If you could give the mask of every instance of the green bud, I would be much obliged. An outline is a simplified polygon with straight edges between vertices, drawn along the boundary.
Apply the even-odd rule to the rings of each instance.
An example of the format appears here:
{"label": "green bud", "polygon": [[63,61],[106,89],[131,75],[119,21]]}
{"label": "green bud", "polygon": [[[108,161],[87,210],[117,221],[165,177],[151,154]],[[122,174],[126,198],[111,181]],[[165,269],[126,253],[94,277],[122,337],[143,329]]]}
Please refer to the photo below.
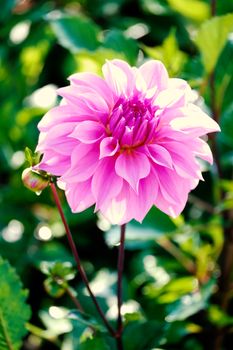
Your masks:
{"label": "green bud", "polygon": [[23,171],[22,176],[22,180],[24,184],[24,186],[31,190],[32,191],[37,193],[38,194],[39,194],[48,186],[49,182],[49,178],[39,172],[34,170],[31,168],[27,168]]}

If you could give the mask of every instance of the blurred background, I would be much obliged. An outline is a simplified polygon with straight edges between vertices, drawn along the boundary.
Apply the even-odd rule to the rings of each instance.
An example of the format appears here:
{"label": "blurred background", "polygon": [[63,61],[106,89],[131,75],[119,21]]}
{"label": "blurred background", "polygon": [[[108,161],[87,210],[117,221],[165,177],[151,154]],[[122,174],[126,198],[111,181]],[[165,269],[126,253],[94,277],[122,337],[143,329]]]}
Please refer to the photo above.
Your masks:
{"label": "blurred background", "polygon": [[[27,147],[34,151],[38,138],[37,124],[46,111],[58,103],[55,89],[68,84],[67,77],[72,73],[86,71],[101,73],[101,67],[106,59],[121,58],[126,60],[132,65],[140,65],[146,58],[161,59],[166,66],[171,77],[185,78],[196,91],[197,103],[220,123],[222,132],[209,140],[215,154],[216,163],[210,168],[204,164],[204,180],[191,195],[183,214],[174,221],[153,207],[142,225],[132,223],[127,226],[126,255],[124,280],[125,350],[135,350],[166,349],[171,350],[232,349],[233,313],[230,259],[233,239],[232,225],[233,191],[232,171],[233,157],[233,0],[214,1],[196,0],[40,0],[0,0],[0,146],[0,255],[14,266],[24,285],[29,291],[28,302],[32,311],[22,349],[88,349],[114,349],[114,344],[100,335],[97,340],[85,340],[84,333],[87,327],[76,315],[72,320],[64,318],[66,311],[75,308],[68,292],[51,281],[48,276],[54,267],[63,271],[66,266],[70,273],[65,273],[71,293],[78,293],[79,300],[88,312],[98,318],[78,276],[70,272],[70,267],[74,262],[66,241],[64,229],[48,188],[39,196],[25,188],[21,181],[21,173],[28,165],[23,150]],[[114,320],[117,312],[115,295],[117,248],[119,237],[118,228],[112,227],[101,216],[93,214],[93,208],[72,216],[61,190],[60,194],[66,215],[91,284],[110,320]],[[78,340],[82,334],[84,340],[81,346]],[[218,16],[216,20],[210,20],[214,15]]]}

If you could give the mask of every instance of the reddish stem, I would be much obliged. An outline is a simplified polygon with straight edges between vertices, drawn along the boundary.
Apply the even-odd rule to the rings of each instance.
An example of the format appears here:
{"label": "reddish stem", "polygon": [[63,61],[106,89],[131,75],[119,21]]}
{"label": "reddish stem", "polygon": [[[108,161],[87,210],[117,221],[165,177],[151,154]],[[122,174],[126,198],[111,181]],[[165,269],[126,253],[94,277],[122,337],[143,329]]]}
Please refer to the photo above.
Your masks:
{"label": "reddish stem", "polygon": [[123,328],[122,317],[121,313],[122,301],[122,282],[124,263],[124,253],[125,233],[126,226],[125,224],[121,226],[121,231],[120,242],[118,260],[118,277],[117,290],[118,310],[117,331],[117,346],[118,350],[123,350],[122,336]]}
{"label": "reddish stem", "polygon": [[51,181],[50,185],[56,205],[58,210],[65,229],[70,247],[76,262],[77,268],[84,283],[95,306],[106,327],[111,335],[114,337],[116,336],[114,330],[106,318],[96,298],[91,289],[85,272],[81,264],[81,261],[76,247],[69,227],[65,217],[63,211],[59,197],[57,191],[55,184]]}

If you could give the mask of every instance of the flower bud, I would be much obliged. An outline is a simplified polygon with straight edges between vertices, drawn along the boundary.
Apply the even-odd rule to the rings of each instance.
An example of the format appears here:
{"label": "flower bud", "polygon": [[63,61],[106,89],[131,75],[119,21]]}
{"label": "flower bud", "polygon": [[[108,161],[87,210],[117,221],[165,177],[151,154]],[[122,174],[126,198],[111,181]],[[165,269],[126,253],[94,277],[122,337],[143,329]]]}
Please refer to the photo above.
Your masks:
{"label": "flower bud", "polygon": [[25,186],[26,187],[32,191],[37,193],[38,194],[48,186],[49,182],[49,178],[47,178],[38,172],[34,170],[31,168],[27,168],[23,171],[22,176],[22,180]]}

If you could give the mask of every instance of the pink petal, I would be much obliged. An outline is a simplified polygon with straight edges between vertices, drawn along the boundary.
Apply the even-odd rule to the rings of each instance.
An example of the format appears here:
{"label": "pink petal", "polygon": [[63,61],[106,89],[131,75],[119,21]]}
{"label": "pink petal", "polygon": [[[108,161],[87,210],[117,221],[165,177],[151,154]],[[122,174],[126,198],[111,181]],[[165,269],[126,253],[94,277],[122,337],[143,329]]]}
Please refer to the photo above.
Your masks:
{"label": "pink petal", "polygon": [[91,179],[88,180],[80,183],[74,183],[70,184],[70,183],[66,184],[66,192],[65,190],[67,200],[71,209],[72,209],[72,212],[81,212],[91,206],[95,203],[95,200],[92,194],[91,189]]}
{"label": "pink petal", "polygon": [[157,165],[152,168],[154,172],[157,177],[157,181],[158,181],[160,191],[165,199],[170,203],[176,204],[177,203],[181,200],[182,192],[181,194],[178,187],[177,189],[178,183],[179,182],[181,178],[177,175],[175,171],[158,165]]}
{"label": "pink petal", "polygon": [[130,187],[126,181],[124,181],[122,189],[120,193],[116,198],[114,197],[107,206],[103,206],[99,209],[107,219],[113,224],[117,224],[121,225],[135,219],[140,222],[142,221],[152,206],[156,198],[158,189],[158,184],[154,176],[151,172],[148,176],[140,181],[138,194]]}
{"label": "pink petal", "polygon": [[150,163],[147,156],[145,154],[137,152],[138,151],[125,151],[117,158],[115,168],[116,169],[116,173],[127,181],[136,192],[138,192],[138,188],[140,179],[144,178],[149,174],[150,170]]}
{"label": "pink petal", "polygon": [[58,154],[54,151],[50,150],[46,150],[46,151],[43,156],[42,161],[35,167],[38,169],[43,170],[53,175],[57,176],[61,176],[69,168],[70,164],[70,157],[59,154]]}
{"label": "pink petal", "polygon": [[185,104],[185,94],[183,90],[177,89],[167,89],[162,91],[161,91],[156,98],[154,102],[154,104],[155,106],[161,108],[159,109],[170,108],[174,108],[183,107]]}
{"label": "pink petal", "polygon": [[110,61],[107,61],[104,65],[102,69],[104,77],[107,83],[116,96],[121,96],[121,95],[126,93],[127,87],[127,77],[124,71],[121,69],[116,65]]}
{"label": "pink petal", "polygon": [[85,121],[78,123],[71,135],[69,136],[77,139],[81,142],[88,144],[94,143],[102,138],[104,134],[105,130],[104,126],[101,124],[97,122],[93,121]]}
{"label": "pink petal", "polygon": [[151,60],[142,65],[139,69],[147,85],[148,89],[153,88],[156,86],[161,90],[166,89],[168,84],[168,79],[169,79],[167,71],[162,62],[154,60]]}
{"label": "pink petal", "polygon": [[60,153],[65,155],[69,155],[74,147],[77,145],[77,141],[70,139],[69,136],[73,130],[75,126],[75,123],[64,123],[51,127],[50,132],[44,133],[40,133],[38,144],[36,151],[42,152],[46,149],[55,149],[57,153]]}
{"label": "pink petal", "polygon": [[150,157],[154,162],[158,164],[172,169],[172,159],[169,152],[163,147],[157,144],[150,144],[152,145],[148,145],[147,149]]}
{"label": "pink petal", "polygon": [[115,159],[112,157],[108,157],[100,160],[99,165],[95,172],[93,176],[92,183],[92,192],[95,198],[96,202],[96,208],[99,209],[99,207],[109,202],[113,197],[117,196],[120,191],[122,187],[123,180],[116,174],[115,169]]}
{"label": "pink petal", "polygon": [[73,183],[80,182],[84,181],[90,178],[94,173],[98,165],[99,159],[99,149],[94,145],[80,144],[76,146],[72,153],[71,160],[71,166],[67,172],[62,176],[62,181],[69,183]]}
{"label": "pink petal", "polygon": [[155,206],[168,215],[174,218],[175,218],[180,215],[180,214],[183,210],[186,204],[188,196],[188,192],[184,193],[182,202],[177,202],[176,204],[168,202],[164,197],[160,190],[159,189],[157,196],[157,197],[154,203]]}
{"label": "pink petal", "polygon": [[182,110],[186,115],[186,117],[182,118],[178,118],[174,119],[171,123],[172,128],[176,130],[183,130],[188,131],[194,135],[197,136],[201,136],[207,133],[211,132],[220,131],[220,128],[218,124],[198,107],[192,104],[188,104],[190,105]]}
{"label": "pink petal", "polygon": [[203,140],[199,138],[195,138],[197,139],[193,140],[193,150],[195,155],[203,159],[211,164],[213,163],[213,156],[210,148],[208,144]]}
{"label": "pink petal", "polygon": [[118,140],[113,137],[107,137],[103,139],[100,144],[100,159],[106,157],[112,156],[116,154],[120,147],[119,146]]}
{"label": "pink petal", "polygon": [[109,108],[107,104],[103,98],[101,96],[94,92],[93,93],[84,91],[83,93],[75,86],[69,86],[67,87],[61,88],[57,90],[58,94],[63,97],[67,101],[74,106],[78,106],[79,104],[80,103],[86,105],[86,108],[92,111],[97,112],[107,113],[109,112]]}
{"label": "pink petal", "polygon": [[193,152],[192,145],[192,141],[188,142],[186,145],[183,143],[172,141],[171,142],[167,142],[162,145],[169,151],[169,152],[173,160],[173,164],[174,168],[180,176],[188,178],[192,177],[200,179],[203,179],[201,174],[200,167],[196,160],[195,159]]}
{"label": "pink petal", "polygon": [[127,62],[124,61],[119,59],[115,59],[111,61],[115,66],[121,69],[124,73],[127,79],[126,94],[129,95],[133,92],[134,88],[135,80],[135,76],[134,71]]}
{"label": "pink petal", "polygon": [[55,126],[59,124],[74,122],[75,123],[87,120],[98,120],[98,118],[96,114],[85,105],[83,103],[79,103],[79,104],[75,106],[65,105],[61,105],[53,108],[45,114],[43,118],[41,120],[38,125],[39,130],[41,131],[45,131],[49,130],[52,126]]}
{"label": "pink petal", "polygon": [[85,86],[89,88],[91,93],[93,89],[97,94],[103,98],[108,105],[109,107],[113,105],[113,97],[110,92],[109,87],[105,81],[100,77],[92,73],[89,73],[83,72],[81,73],[77,73],[70,76],[69,79],[71,82],[71,84],[73,84],[77,86]]}

